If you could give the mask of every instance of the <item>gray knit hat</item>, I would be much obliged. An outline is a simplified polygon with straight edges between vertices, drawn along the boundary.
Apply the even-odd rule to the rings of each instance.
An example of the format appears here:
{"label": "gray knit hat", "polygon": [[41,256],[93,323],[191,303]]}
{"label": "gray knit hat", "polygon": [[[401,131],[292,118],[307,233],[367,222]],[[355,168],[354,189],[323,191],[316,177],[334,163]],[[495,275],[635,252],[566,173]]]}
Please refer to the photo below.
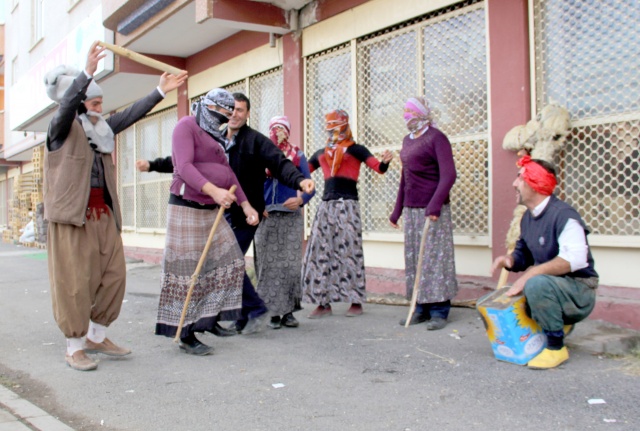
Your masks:
{"label": "gray knit hat", "polygon": [[95,81],[96,80],[91,80],[86,92],[86,99],[84,100],[90,100],[97,97],[101,97],[103,96],[103,92],[101,88]]}
{"label": "gray knit hat", "polygon": [[[58,104],[73,81],[81,72],[72,66],[60,65],[45,74],[44,79],[44,83],[46,88],[46,92],[49,98]],[[99,85],[92,80],[86,91],[86,101],[94,98],[103,96],[103,92]]]}
{"label": "gray knit hat", "polygon": [[219,106],[229,111],[234,111],[235,102],[233,96],[226,90],[219,88],[215,88],[207,93],[203,99],[203,103],[206,105],[214,105]]}

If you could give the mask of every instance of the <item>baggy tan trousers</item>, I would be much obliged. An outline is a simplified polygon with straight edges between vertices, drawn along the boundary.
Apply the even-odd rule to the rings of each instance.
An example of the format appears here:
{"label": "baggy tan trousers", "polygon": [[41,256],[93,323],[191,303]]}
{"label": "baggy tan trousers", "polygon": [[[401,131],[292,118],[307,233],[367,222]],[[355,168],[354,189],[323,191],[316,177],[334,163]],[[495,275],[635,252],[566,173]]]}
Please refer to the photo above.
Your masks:
{"label": "baggy tan trousers", "polygon": [[49,222],[47,241],[49,274],[54,318],[66,338],[79,338],[85,336],[88,330],[90,320],[101,325],[108,326],[117,319],[120,312],[125,291],[126,279],[126,267],[121,236],[116,227],[113,216],[109,213],[100,215],[99,219],[94,216],[87,220],[83,227]]}

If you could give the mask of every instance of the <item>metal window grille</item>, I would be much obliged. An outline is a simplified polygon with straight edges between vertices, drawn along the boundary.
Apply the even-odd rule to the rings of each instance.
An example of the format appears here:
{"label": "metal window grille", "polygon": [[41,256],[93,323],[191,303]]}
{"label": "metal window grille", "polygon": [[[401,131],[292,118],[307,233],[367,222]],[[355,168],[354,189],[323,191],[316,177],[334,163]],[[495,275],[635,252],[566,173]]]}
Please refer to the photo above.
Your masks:
{"label": "metal window grille", "polygon": [[247,92],[247,86],[246,79],[237,82],[223,87],[221,88],[223,88],[231,93],[240,92],[246,94]]}
{"label": "metal window grille", "polygon": [[535,62],[536,103],[538,111],[550,103],[557,103],[567,108],[571,115],[573,128],[558,159],[559,195],[576,208],[595,235],[640,236],[640,74],[640,2],[636,0],[607,0],[586,2],[579,0],[536,0],[534,4]]}
{"label": "metal window grille", "polygon": [[[351,77],[354,72],[357,84],[357,118],[350,119],[358,131],[358,141],[371,149],[376,156],[388,148],[397,156],[385,175],[381,176],[364,167],[358,182],[364,232],[381,232],[392,231],[387,219],[394,207],[401,173],[398,155],[403,138],[407,133],[402,117],[402,107],[408,97],[425,94],[435,109],[438,126],[450,138],[459,177],[451,194],[455,234],[488,235],[488,133],[486,39],[484,3],[465,2],[356,41],[355,71],[351,70],[350,48],[346,45],[307,58],[306,66],[307,84],[307,149],[309,154],[325,145],[323,114],[338,107],[351,107]],[[317,203],[312,202],[309,213],[313,214]],[[323,180],[319,175],[316,179],[320,186]]]}
{"label": "metal window grille", "polygon": [[240,92],[245,93],[247,92],[246,87],[246,80],[242,80],[237,82],[223,87],[225,89],[231,93]]}
{"label": "metal window grille", "polygon": [[[349,111],[352,105],[351,76],[351,58],[348,44],[306,58],[306,103],[305,152],[308,158],[325,145],[327,135],[325,131],[324,114],[335,109],[344,109]],[[311,175],[316,184],[316,197],[308,203],[305,213],[305,219],[306,230],[309,231],[311,224],[324,190],[324,182],[321,170],[317,170]]]}
{"label": "metal window grille", "polygon": [[[284,99],[282,66],[275,69],[252,76],[222,87],[231,93],[239,92],[243,93],[249,97],[251,105],[251,111],[250,116],[247,122],[251,127],[267,135],[268,135],[268,124],[270,119],[274,116],[284,114]],[[204,94],[195,97],[191,99],[191,103],[199,100]]]}
{"label": "metal window grille", "polygon": [[158,157],[164,157],[171,154],[171,141],[173,129],[177,123],[177,108],[172,108],[148,116],[141,120],[118,136],[118,175],[119,193],[124,227],[136,231],[166,229],[166,213],[171,175],[154,172],[139,173],[135,168],[135,159],[153,160]]}
{"label": "metal window grille", "polygon": [[[220,87],[226,90],[232,94],[236,92],[247,93],[247,88],[246,79],[242,79],[242,80]],[[203,93],[198,95],[191,98],[189,103],[192,104],[198,101],[207,94]]]}
{"label": "metal window grille", "polygon": [[283,76],[282,67],[278,68],[249,78],[249,95],[251,102],[251,114],[249,120],[250,126],[255,129],[268,136],[269,134],[268,127],[270,119],[275,116],[284,115],[284,109]]}

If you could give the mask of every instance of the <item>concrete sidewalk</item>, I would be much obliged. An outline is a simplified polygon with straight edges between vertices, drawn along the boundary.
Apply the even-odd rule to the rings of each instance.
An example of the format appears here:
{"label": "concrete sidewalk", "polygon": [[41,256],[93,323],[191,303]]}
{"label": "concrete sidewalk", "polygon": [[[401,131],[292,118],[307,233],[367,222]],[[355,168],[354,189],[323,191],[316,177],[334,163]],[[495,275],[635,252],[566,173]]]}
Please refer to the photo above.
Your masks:
{"label": "concrete sidewalk", "polygon": [[1,385],[0,386],[0,431],[74,431],[74,430],[58,420],[28,401]]}

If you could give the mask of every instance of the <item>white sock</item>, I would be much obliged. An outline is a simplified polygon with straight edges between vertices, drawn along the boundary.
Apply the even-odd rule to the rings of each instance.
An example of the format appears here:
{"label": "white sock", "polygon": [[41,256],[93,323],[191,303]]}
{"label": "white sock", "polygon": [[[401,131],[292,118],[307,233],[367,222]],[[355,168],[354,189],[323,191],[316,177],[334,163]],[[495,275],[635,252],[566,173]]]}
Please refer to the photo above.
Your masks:
{"label": "white sock", "polygon": [[102,343],[106,337],[106,333],[107,327],[96,323],[92,321],[90,321],[89,329],[87,335],[90,340],[95,343]]}
{"label": "white sock", "polygon": [[71,356],[77,351],[82,350],[84,349],[83,344],[83,339],[81,338],[68,338],[66,339],[67,343],[67,353],[70,357]]}

